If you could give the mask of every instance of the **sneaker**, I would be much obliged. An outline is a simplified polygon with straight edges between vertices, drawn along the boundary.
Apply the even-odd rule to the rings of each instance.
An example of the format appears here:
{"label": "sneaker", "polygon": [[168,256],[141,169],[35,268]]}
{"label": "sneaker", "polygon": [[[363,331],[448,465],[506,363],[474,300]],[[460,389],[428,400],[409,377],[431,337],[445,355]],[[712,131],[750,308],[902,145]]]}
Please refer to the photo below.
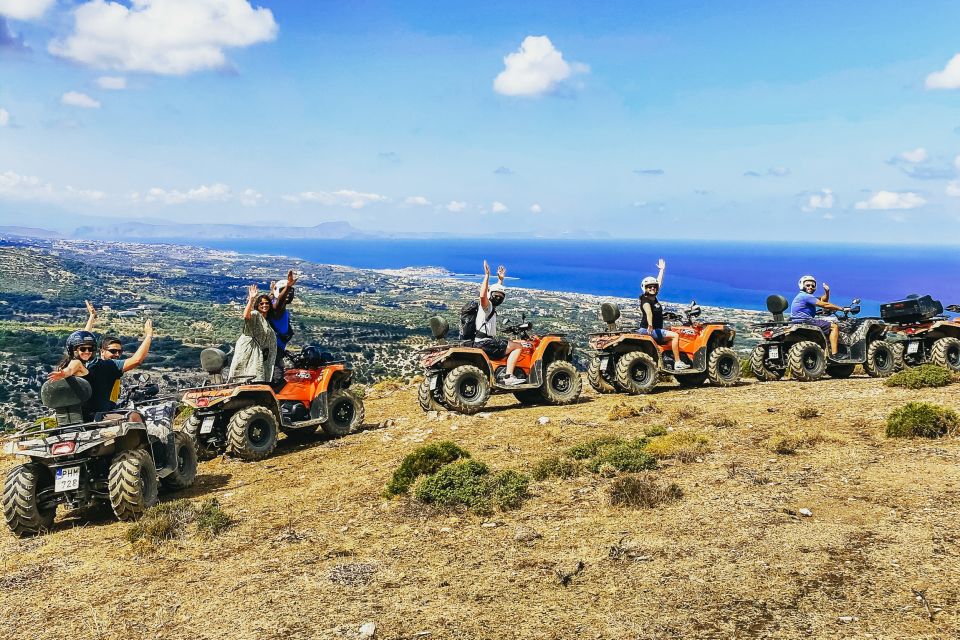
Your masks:
{"label": "sneaker", "polygon": [[681,361],[675,363],[673,369],[676,371],[690,369],[690,365],[687,364]]}
{"label": "sneaker", "polygon": [[506,386],[513,386],[523,384],[525,380],[512,375],[506,377],[502,380],[502,384]]}

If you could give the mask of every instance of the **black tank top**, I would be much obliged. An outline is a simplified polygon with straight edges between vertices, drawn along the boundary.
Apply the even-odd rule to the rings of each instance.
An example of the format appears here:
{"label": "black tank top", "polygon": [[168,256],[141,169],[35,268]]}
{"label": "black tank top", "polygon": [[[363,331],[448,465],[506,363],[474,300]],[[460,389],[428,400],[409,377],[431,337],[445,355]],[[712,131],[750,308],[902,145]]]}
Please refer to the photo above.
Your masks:
{"label": "black tank top", "polygon": [[[663,329],[663,312],[662,307],[655,295],[650,295],[645,293],[640,296],[641,312],[641,322],[640,327],[648,329]],[[650,319],[646,317],[646,313],[644,309],[644,304],[650,304],[653,315],[651,327]]]}

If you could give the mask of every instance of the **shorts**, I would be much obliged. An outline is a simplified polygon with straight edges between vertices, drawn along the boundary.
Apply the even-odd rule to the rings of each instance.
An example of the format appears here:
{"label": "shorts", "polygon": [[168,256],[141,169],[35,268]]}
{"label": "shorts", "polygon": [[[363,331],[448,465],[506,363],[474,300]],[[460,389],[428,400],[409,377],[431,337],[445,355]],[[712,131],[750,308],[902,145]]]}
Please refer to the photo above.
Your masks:
{"label": "shorts", "polygon": [[799,320],[790,320],[794,324],[804,324],[816,326],[826,335],[830,333],[833,323],[828,319],[821,317],[816,317]]}
{"label": "shorts", "polygon": [[498,360],[505,357],[509,341],[503,338],[496,337],[494,338],[485,339],[481,342],[475,343],[475,346],[483,350],[488,357],[493,360]]}
{"label": "shorts", "polygon": [[649,335],[653,337],[655,341],[661,344],[667,341],[666,331],[663,329],[654,329],[640,328],[638,333],[642,335]]}

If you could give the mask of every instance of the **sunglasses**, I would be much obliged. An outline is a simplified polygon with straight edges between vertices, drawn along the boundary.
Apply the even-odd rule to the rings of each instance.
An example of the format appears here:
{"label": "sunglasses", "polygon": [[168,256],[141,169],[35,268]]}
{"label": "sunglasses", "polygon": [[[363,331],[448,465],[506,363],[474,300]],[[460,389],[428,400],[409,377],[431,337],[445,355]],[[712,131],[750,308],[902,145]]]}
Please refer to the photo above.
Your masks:
{"label": "sunglasses", "polygon": [[816,288],[816,284],[812,283],[808,283],[804,285],[804,288]]}
{"label": "sunglasses", "polygon": [[118,355],[122,354],[122,349],[116,348],[114,349],[105,349],[103,350],[113,355]]}
{"label": "sunglasses", "polygon": [[79,346],[74,349],[78,352],[83,353],[92,353],[94,350],[94,348],[89,346]]}
{"label": "sunglasses", "polygon": [[654,288],[654,289],[659,288],[659,285],[653,284],[649,284],[651,285],[646,285],[645,289],[649,289]]}

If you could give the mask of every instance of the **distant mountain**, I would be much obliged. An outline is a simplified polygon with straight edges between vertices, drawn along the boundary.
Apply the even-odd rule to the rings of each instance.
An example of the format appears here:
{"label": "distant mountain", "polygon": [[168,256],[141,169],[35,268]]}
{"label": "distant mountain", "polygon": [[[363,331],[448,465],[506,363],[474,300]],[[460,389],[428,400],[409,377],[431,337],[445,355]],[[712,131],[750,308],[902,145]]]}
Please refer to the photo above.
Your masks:
{"label": "distant mountain", "polygon": [[74,238],[93,239],[192,239],[317,239],[356,238],[369,237],[370,235],[355,228],[347,221],[336,221],[323,223],[310,227],[264,226],[225,224],[149,224],[138,222],[122,222],[78,227],[72,234]]}
{"label": "distant mountain", "polygon": [[45,229],[16,226],[0,226],[0,236],[10,236],[30,238],[63,238],[62,234],[58,232]]}

